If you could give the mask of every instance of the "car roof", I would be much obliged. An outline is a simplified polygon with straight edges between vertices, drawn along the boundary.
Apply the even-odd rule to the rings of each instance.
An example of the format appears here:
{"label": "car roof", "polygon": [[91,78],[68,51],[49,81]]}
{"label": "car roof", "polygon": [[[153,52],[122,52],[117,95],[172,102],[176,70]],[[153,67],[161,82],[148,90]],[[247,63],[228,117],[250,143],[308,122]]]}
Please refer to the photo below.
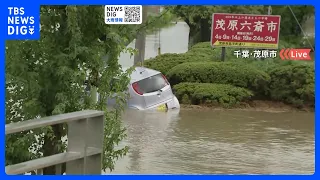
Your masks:
{"label": "car roof", "polygon": [[[162,72],[151,69],[143,67],[135,67],[133,71],[130,76],[131,80],[130,78],[130,83],[131,83],[142,80],[143,79],[156,75],[161,73]],[[125,71],[130,68],[123,67],[125,68],[122,68],[123,71]]]}

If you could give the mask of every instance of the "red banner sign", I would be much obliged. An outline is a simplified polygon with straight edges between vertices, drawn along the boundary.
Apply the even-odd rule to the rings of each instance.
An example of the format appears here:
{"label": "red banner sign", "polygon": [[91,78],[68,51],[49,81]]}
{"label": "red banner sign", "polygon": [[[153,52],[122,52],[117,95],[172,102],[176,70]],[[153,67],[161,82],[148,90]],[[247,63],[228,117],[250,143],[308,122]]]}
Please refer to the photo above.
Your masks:
{"label": "red banner sign", "polygon": [[242,14],[234,14],[218,13],[214,13],[212,17],[212,22],[211,45],[214,47],[229,47],[252,48],[261,48],[276,49],[278,48],[281,16],[276,15],[264,15]]}

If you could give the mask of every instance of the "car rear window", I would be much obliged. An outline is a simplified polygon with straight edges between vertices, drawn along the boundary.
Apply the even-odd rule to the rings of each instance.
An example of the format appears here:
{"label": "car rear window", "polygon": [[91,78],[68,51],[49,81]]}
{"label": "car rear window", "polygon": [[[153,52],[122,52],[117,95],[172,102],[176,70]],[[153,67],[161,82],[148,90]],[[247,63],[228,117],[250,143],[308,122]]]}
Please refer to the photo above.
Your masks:
{"label": "car rear window", "polygon": [[163,88],[167,85],[166,81],[163,77],[162,74],[159,74],[152,76],[145,79],[141,80],[137,82],[139,86],[139,88],[142,92],[143,93],[149,93],[157,91]]}

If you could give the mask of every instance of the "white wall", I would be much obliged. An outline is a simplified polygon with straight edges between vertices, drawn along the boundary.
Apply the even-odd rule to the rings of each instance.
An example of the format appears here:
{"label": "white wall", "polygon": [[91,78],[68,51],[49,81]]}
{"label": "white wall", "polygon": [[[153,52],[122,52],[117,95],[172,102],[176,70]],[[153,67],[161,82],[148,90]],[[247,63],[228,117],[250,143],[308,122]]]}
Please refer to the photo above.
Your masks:
{"label": "white wall", "polygon": [[[189,35],[189,29],[188,25],[184,22],[174,22],[175,25],[172,26],[167,28],[161,29],[160,33],[158,32],[153,34],[147,35],[146,39],[145,60],[151,58],[152,58],[158,55],[158,49],[160,45],[161,50],[161,54],[168,53],[184,53],[188,51]],[[129,67],[133,65],[134,58],[133,55],[130,59],[130,54],[128,53],[121,53],[119,59],[119,64],[123,66],[124,67]],[[128,47],[134,48],[135,44],[135,39],[133,42],[128,45]]]}

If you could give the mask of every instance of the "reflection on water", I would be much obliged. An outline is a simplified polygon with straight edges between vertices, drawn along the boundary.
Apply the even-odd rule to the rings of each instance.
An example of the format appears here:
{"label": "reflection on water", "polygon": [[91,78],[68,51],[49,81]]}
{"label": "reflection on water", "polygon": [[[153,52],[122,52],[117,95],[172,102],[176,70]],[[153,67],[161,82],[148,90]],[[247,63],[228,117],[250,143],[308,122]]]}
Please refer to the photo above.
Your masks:
{"label": "reflection on water", "polygon": [[124,123],[128,130],[128,137],[122,145],[130,145],[130,153],[125,157],[117,162],[116,168],[113,173],[118,174],[212,174],[312,174],[314,171],[314,114],[297,112],[283,113],[254,112],[246,111],[216,111],[182,110],[170,111],[166,113],[158,112],[144,112],[131,110],[127,110],[124,116]]}

